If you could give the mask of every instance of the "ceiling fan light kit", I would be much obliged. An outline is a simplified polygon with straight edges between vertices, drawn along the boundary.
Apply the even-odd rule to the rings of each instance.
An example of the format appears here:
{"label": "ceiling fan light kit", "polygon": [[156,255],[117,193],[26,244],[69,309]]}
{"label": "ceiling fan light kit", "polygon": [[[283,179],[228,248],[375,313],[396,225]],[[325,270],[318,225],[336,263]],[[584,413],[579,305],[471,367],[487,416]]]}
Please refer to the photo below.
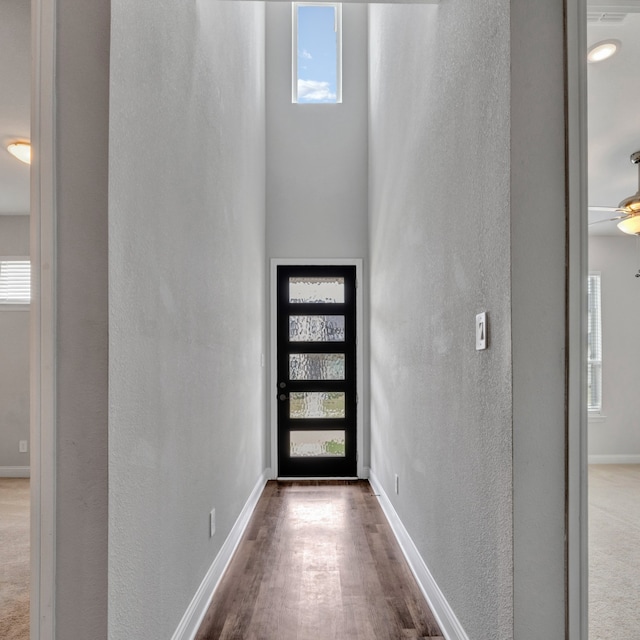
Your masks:
{"label": "ceiling fan light kit", "polygon": [[620,230],[627,234],[636,235],[640,234],[640,216],[637,215],[621,221],[617,225]]}
{"label": "ceiling fan light kit", "polygon": [[626,198],[619,203],[619,208],[625,212],[628,216],[621,220],[617,225],[620,230],[628,234],[635,235],[640,235],[640,151],[636,151],[629,157],[632,164],[638,165],[639,173],[639,187],[637,193]]}

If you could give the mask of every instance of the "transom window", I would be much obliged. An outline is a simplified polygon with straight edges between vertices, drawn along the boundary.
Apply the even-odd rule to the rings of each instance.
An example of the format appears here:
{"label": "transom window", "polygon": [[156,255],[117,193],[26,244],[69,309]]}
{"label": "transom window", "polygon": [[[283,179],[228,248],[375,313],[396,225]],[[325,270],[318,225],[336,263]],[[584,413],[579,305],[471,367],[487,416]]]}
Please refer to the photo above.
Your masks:
{"label": "transom window", "polygon": [[292,84],[292,102],[301,104],[342,103],[341,55],[342,45],[342,4],[293,2],[293,16],[292,59],[293,63]]}

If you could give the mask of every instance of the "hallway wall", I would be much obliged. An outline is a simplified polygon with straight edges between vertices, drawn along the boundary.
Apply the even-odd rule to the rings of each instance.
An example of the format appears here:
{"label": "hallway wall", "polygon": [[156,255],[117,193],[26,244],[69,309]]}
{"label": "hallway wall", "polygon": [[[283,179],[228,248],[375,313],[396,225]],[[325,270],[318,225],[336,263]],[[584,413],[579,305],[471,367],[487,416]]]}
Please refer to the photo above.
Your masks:
{"label": "hallway wall", "polygon": [[[509,15],[507,2],[459,2],[440,6],[371,7],[371,104],[370,111],[371,185],[371,323],[372,471],[381,483],[435,579],[472,640],[506,640],[512,637],[511,367],[509,261]],[[487,310],[490,324],[489,350],[475,351],[475,314]],[[394,492],[394,474],[399,474],[399,494]]]}
{"label": "hallway wall", "polygon": [[[562,2],[549,0],[542,3],[465,1],[434,6],[370,6],[370,181],[372,472],[381,484],[456,616],[472,640],[532,640],[539,637],[560,637],[564,632],[564,165],[562,49]],[[487,311],[489,349],[475,351],[475,315]],[[544,55],[534,48],[535,36],[545,32]],[[399,493],[394,491],[394,474],[399,475]]]}
{"label": "hallway wall", "polygon": [[343,104],[292,104],[291,99],[291,14],[291,4],[287,2],[267,2],[267,19],[266,87],[267,103],[267,254],[269,258],[322,257],[365,258],[367,254],[367,177],[368,171],[367,148],[367,104],[368,100],[367,45],[367,7],[363,4],[343,4]]}
{"label": "hallway wall", "polygon": [[[260,359],[265,350],[265,173],[264,4],[201,0],[191,3],[114,0],[112,16],[110,163],[110,417],[109,640],[170,638],[265,467],[264,374]],[[216,534],[209,538],[209,511],[216,508]]]}
{"label": "hallway wall", "polygon": [[635,332],[622,330],[630,319],[637,318],[640,312],[639,280],[633,276],[640,266],[640,255],[637,238],[621,235],[616,237],[606,236],[590,236],[589,241],[589,269],[601,272],[602,302],[603,394],[602,420],[589,423],[589,454],[601,456],[633,456],[640,461],[640,433],[638,429],[638,417],[640,413],[640,398],[636,392],[640,359],[640,339]]}
{"label": "hallway wall", "polygon": [[[19,311],[0,306],[0,477],[3,473],[3,467],[19,467],[28,468],[30,463],[29,453],[20,453],[18,447],[20,439],[30,441],[29,340],[29,309]],[[29,215],[4,216],[0,215],[0,257],[30,256],[29,237]]]}

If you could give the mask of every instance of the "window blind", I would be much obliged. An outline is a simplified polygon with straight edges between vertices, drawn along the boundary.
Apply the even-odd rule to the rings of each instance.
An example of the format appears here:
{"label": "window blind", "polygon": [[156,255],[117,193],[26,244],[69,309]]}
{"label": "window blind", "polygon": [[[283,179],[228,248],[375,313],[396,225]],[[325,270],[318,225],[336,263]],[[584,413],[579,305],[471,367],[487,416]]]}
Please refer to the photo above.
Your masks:
{"label": "window blind", "polygon": [[600,411],[602,407],[602,341],[601,318],[601,275],[593,273],[588,275],[588,332],[587,341],[588,355],[587,359],[588,365],[588,411]]}
{"label": "window blind", "polygon": [[31,296],[30,275],[30,260],[19,260],[5,259],[0,261],[0,304],[29,304]]}

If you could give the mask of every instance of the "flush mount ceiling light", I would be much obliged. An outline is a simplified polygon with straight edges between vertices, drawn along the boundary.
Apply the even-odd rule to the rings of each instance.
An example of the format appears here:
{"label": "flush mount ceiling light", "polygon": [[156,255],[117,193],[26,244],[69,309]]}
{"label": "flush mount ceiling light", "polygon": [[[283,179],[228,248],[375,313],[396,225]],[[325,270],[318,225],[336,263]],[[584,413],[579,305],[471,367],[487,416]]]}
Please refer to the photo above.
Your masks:
{"label": "flush mount ceiling light", "polygon": [[31,164],[31,144],[27,141],[15,141],[7,144],[7,151],[19,160],[27,164]]}
{"label": "flush mount ceiling light", "polygon": [[603,61],[613,56],[621,47],[621,42],[618,40],[612,39],[597,42],[589,47],[587,57],[587,61],[590,63],[595,63]]}

